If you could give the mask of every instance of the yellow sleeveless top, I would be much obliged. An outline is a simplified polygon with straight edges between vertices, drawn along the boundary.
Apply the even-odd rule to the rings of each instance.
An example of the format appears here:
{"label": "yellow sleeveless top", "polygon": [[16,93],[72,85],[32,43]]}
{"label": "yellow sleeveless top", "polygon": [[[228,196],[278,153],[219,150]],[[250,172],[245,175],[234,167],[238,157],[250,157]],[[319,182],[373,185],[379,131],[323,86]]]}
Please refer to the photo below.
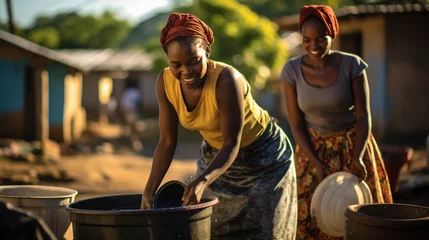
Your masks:
{"label": "yellow sleeveless top", "polygon": [[[204,84],[200,100],[196,108],[190,112],[188,111],[182,95],[180,83],[173,75],[168,67],[164,69],[163,73],[166,96],[175,109],[181,124],[185,129],[199,131],[205,140],[213,147],[219,149],[223,146],[223,141],[220,126],[220,122],[218,109],[218,105],[216,97],[216,84],[218,77],[221,72],[227,65],[223,63],[210,60],[208,60],[207,78]],[[247,83],[247,92],[245,96],[244,107],[244,125],[242,135],[240,148],[246,147],[255,141],[264,131],[270,120],[268,112],[261,108],[254,100],[250,91],[250,85]]]}

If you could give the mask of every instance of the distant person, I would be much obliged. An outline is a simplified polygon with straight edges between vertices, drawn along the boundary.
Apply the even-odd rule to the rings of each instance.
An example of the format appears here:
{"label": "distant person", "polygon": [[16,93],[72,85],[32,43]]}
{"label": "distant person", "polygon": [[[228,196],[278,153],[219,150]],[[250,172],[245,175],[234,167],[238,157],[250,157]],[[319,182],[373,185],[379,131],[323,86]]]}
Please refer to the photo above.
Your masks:
{"label": "distant person", "polygon": [[119,110],[119,105],[118,100],[112,93],[108,101],[105,106],[105,111],[107,112],[108,122],[111,123],[117,123],[120,121],[119,118],[118,114]]}
{"label": "distant person", "polygon": [[158,75],[157,84],[157,93],[160,117],[160,138],[154,156],[150,176],[145,188],[141,205],[144,210],[152,207],[154,194],[162,181],[172,161],[177,144],[178,128],[179,122],[186,129],[199,131],[204,139],[200,151],[201,156],[197,163],[197,178],[187,185],[183,198],[185,206],[200,203],[203,193],[214,195],[219,198],[219,203],[214,206],[211,227],[211,239],[295,239],[296,223],[296,182],[292,148],[286,135],[269,114],[256,103],[252,96],[250,86],[245,77],[232,66],[209,59],[212,45],[214,41],[212,30],[203,22],[193,14],[171,13],[161,33],[161,44],[168,58],[169,66]]}
{"label": "distant person", "polygon": [[137,127],[138,122],[142,119],[141,113],[142,107],[142,94],[140,90],[137,85],[136,81],[128,80],[126,86],[126,88],[123,93],[120,100],[120,107],[124,122],[128,128],[130,140],[132,146],[134,150],[139,151],[143,150],[143,146],[140,139],[139,134]]}
{"label": "distant person", "polygon": [[371,119],[368,82],[366,72],[367,65],[359,56],[331,49],[332,43],[338,33],[339,27],[334,11],[331,7],[322,5],[302,6],[300,11],[299,28],[303,38],[302,45],[307,54],[293,59],[285,64],[281,73],[281,77],[284,81],[284,88],[288,118],[296,144],[298,187],[298,218],[297,239],[338,239],[321,233],[310,213],[310,203],[314,192],[319,183],[329,174],[339,171],[347,171],[353,173],[361,180],[365,180],[371,190],[374,203],[393,203],[388,178],[378,146],[371,132]]}

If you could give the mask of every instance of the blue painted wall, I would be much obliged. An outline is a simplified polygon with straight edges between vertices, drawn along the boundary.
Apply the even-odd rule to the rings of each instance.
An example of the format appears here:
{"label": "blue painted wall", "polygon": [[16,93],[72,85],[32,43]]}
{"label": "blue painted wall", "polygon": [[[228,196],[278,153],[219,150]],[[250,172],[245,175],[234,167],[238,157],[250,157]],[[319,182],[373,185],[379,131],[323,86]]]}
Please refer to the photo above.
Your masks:
{"label": "blue painted wall", "polygon": [[26,60],[0,60],[0,113],[11,112],[18,112],[23,110],[24,106],[24,95],[25,73],[26,67],[28,63]]}
{"label": "blue painted wall", "polygon": [[59,124],[63,124],[64,105],[65,95],[65,77],[67,73],[67,66],[59,63],[51,63],[46,68],[49,74],[49,125]]}

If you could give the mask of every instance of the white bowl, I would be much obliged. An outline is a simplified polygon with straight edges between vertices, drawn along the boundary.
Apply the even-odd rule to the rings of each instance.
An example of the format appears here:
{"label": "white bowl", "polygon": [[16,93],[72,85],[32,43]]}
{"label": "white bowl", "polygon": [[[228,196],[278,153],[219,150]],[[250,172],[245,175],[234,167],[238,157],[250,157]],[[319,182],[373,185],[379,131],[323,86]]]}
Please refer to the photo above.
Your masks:
{"label": "white bowl", "polygon": [[345,212],[349,205],[358,204],[368,204],[372,203],[372,196],[369,188],[363,180],[360,184],[359,179],[353,174],[346,172],[337,172],[328,176],[319,184],[314,193],[312,199],[310,209],[311,216],[316,219],[317,225],[322,232],[331,236],[338,237],[342,237],[344,234]]}

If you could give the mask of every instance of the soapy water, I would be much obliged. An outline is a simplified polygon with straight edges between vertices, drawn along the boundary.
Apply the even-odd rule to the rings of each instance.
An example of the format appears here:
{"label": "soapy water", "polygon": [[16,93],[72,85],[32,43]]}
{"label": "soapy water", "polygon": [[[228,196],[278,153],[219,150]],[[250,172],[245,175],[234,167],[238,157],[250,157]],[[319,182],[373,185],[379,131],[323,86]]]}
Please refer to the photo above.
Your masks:
{"label": "soapy water", "polygon": [[195,179],[194,173],[193,175],[192,173],[188,175],[185,180],[185,185],[187,185],[194,181]]}
{"label": "soapy water", "polygon": [[158,205],[155,209],[171,208],[182,207],[183,203],[181,200],[182,199],[169,199],[158,203]]}

